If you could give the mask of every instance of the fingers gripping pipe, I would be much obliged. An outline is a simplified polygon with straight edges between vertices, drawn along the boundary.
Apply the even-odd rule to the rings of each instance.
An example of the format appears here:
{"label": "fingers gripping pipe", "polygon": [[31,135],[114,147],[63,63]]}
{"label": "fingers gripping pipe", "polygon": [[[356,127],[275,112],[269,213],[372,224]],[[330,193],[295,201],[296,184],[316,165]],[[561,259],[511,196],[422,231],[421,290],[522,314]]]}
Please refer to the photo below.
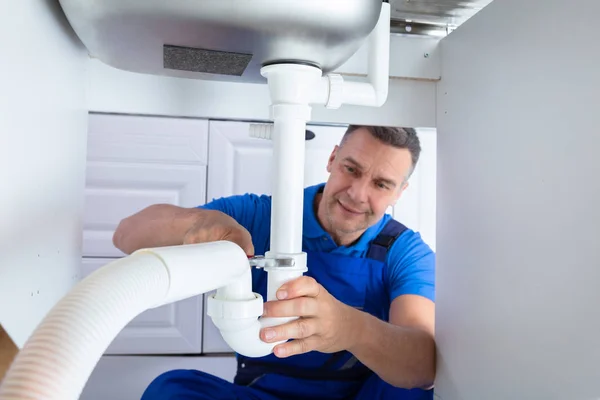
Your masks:
{"label": "fingers gripping pipe", "polygon": [[[207,300],[207,314],[211,317],[214,324],[219,329],[224,340],[234,351],[249,357],[260,357],[270,354],[275,346],[283,342],[269,343],[263,342],[259,336],[260,330],[265,327],[278,325],[296,319],[296,317],[282,318],[256,318],[263,314],[263,297],[256,293],[252,293],[250,271],[248,269],[247,276],[225,287],[218,289],[215,295],[209,296]],[[268,274],[268,287],[267,294],[268,300],[275,300],[275,292],[283,284],[302,275],[308,269],[304,266],[297,266],[293,258],[280,259],[255,257],[250,263],[257,268],[264,268]]]}
{"label": "fingers gripping pipe", "polygon": [[217,290],[216,294],[207,297],[207,313],[220,332],[224,340],[233,351],[248,357],[261,357],[270,354],[277,343],[266,343],[260,339],[260,331],[263,327],[270,326],[268,318],[259,318],[263,313],[263,297],[259,294],[252,292],[250,287],[251,283],[250,271],[248,268],[247,277],[232,284]]}

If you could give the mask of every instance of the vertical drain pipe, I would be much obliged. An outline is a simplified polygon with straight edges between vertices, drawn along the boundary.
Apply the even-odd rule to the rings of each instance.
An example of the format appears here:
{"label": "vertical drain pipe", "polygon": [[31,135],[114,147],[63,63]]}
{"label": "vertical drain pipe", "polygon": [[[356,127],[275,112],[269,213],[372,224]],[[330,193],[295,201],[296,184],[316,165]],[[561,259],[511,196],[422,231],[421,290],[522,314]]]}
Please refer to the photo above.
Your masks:
{"label": "vertical drain pipe", "polygon": [[[302,231],[303,225],[304,191],[305,137],[306,124],[311,118],[310,102],[322,79],[322,70],[313,66],[294,64],[275,64],[261,68],[261,74],[267,78],[271,97],[271,116],[274,121],[273,141],[274,145],[274,157],[272,175],[273,180],[271,222],[271,247],[265,258],[278,260],[285,259],[291,261],[283,265],[277,261],[265,267],[268,274],[268,284],[267,301],[276,300],[276,290],[283,284],[300,276],[307,271],[306,253],[302,252]],[[271,326],[284,323],[295,318],[263,318],[263,326]]]}
{"label": "vertical drain pipe", "polygon": [[[276,290],[283,284],[300,276],[307,271],[307,256],[302,251],[302,234],[304,191],[305,135],[306,123],[311,117],[310,99],[321,79],[322,73],[320,69],[311,66],[294,64],[275,64],[261,68],[261,74],[267,78],[271,97],[271,116],[274,121],[274,127],[271,138],[274,145],[272,171],[271,246],[265,257],[264,263],[256,266],[266,269],[268,276],[267,301],[276,300]],[[277,343],[267,343],[262,341],[259,336],[260,329],[285,323],[298,318],[260,318],[257,322],[257,314],[254,305],[258,301],[262,307],[262,297],[246,298],[250,293],[246,290],[240,292],[224,288],[208,298],[207,311],[225,341],[234,351],[250,357],[259,357],[269,354]],[[258,136],[270,136],[266,131]]]}

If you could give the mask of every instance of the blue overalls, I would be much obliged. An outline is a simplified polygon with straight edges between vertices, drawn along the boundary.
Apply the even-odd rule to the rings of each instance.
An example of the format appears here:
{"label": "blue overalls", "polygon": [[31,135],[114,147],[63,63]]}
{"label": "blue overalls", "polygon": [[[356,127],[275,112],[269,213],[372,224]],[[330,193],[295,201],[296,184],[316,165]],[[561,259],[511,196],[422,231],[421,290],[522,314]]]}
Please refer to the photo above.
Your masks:
{"label": "blue overalls", "polygon": [[[259,358],[249,358],[238,355],[238,370],[233,384],[219,378],[194,370],[178,370],[166,372],[155,379],[146,390],[141,400],[209,399],[230,400],[238,399],[277,400],[342,399],[370,400],[381,399],[416,400],[433,400],[433,390],[428,391],[417,389],[408,390],[396,388],[383,381],[347,351],[330,354],[313,352],[280,359],[273,354]],[[406,228],[391,218],[376,238],[371,242],[366,258],[357,258],[322,252],[308,252],[308,276],[312,276],[336,298],[353,307],[360,309],[386,321],[389,315],[390,298],[387,289],[387,274],[385,261],[388,249]],[[267,273],[262,270],[253,270],[253,288],[266,298],[267,284]]]}

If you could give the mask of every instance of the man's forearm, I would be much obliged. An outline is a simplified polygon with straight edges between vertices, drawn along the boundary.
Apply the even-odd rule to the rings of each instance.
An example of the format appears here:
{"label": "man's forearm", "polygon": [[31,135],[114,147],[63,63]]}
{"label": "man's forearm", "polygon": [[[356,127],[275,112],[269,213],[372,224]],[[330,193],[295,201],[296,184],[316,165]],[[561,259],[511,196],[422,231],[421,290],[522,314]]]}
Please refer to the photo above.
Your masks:
{"label": "man's forearm", "polygon": [[182,244],[183,239],[186,233],[198,219],[202,212],[208,212],[208,210],[193,209],[189,209],[167,204],[159,204],[150,206],[122,220],[114,233],[113,240],[114,245],[122,251],[128,254],[141,248],[159,247]]}
{"label": "man's forearm", "polygon": [[373,371],[382,379],[393,386],[405,388],[427,388],[432,386],[435,375],[435,358],[436,354],[434,337],[426,331],[418,328],[397,326],[378,319],[369,314],[353,309],[351,314],[354,321],[352,325],[357,327],[356,334],[353,341],[353,345],[348,350],[364,364]]}

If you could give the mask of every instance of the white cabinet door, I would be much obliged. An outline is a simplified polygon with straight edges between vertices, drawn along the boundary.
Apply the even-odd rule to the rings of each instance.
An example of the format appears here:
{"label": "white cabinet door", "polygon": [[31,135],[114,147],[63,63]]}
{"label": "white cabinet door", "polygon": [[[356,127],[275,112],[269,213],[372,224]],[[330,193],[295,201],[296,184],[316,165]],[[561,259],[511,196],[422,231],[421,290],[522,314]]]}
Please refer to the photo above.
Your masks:
{"label": "white cabinet door", "polygon": [[[88,154],[86,177],[85,204],[83,238],[83,273],[87,274],[124,254],[112,245],[112,236],[119,222],[124,218],[152,204],[165,203],[188,207],[204,204],[206,199],[207,150],[208,138],[208,121],[152,117],[101,115],[92,114],[89,121]],[[107,354],[201,353],[203,297],[198,296],[144,312],[127,325],[109,347]]]}
{"label": "white cabinet door", "polygon": [[112,236],[120,220],[152,204],[166,203],[189,207],[204,204],[206,197],[206,186],[208,121],[151,117],[104,115],[91,114],[89,122],[88,149],[86,179],[83,248],[83,256],[120,257],[125,255],[112,245]]}
{"label": "white cabinet door", "polygon": [[83,247],[83,255],[90,257],[120,257],[125,255],[112,244],[113,233],[122,219],[154,204],[165,203],[189,207],[204,204],[205,200],[206,166],[197,165],[151,164],[137,164],[125,162],[88,161],[85,200]]}
{"label": "white cabinet door", "polygon": [[[217,197],[248,193],[271,194],[272,144],[271,140],[253,138],[249,136],[249,123],[238,122],[210,121],[210,130],[209,152],[210,164],[208,179],[207,200],[211,200]],[[305,186],[311,185],[326,181],[328,176],[326,169],[327,161],[335,145],[339,143],[346,129],[345,126],[311,126],[307,126],[315,135],[314,139],[306,141]]]}

